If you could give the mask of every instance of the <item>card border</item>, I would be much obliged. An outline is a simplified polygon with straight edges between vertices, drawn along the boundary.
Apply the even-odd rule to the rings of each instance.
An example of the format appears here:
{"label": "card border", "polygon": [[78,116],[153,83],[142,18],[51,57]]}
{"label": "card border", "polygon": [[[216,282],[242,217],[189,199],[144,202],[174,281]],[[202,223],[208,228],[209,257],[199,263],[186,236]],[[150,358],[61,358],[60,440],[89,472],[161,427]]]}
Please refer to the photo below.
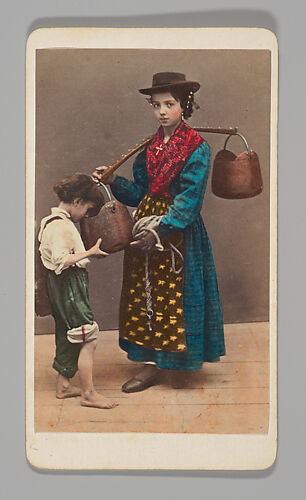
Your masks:
{"label": "card border", "polygon": [[[277,444],[277,214],[277,116],[278,82],[278,51],[276,37],[271,31],[259,28],[43,28],[32,32],[28,39],[27,48],[26,81],[26,250],[26,442],[27,457],[32,466],[44,469],[92,470],[106,469],[129,470],[157,469],[174,470],[258,470],[270,467],[275,460]],[[127,433],[34,433],[34,255],[35,166],[35,51],[44,48],[123,48],[174,49],[185,50],[190,49],[271,50],[270,184],[270,363],[270,401],[269,430],[266,435],[189,434]]]}

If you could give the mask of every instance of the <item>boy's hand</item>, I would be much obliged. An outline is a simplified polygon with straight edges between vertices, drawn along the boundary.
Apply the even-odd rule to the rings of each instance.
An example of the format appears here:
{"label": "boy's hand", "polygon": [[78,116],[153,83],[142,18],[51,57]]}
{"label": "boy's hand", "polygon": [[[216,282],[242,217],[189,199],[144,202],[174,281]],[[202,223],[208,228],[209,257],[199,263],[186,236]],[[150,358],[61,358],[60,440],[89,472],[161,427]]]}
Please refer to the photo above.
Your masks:
{"label": "boy's hand", "polygon": [[[101,180],[101,176],[105,171],[109,169],[109,167],[105,166],[100,166],[95,169],[95,170],[91,175],[93,180],[97,183]],[[106,184],[110,184],[115,181],[116,175],[117,174],[112,173],[103,180],[103,183]]]}
{"label": "boy's hand", "polygon": [[101,250],[100,251],[100,246],[102,239],[100,238],[99,237],[95,245],[88,250],[88,256],[107,257],[109,254]]}

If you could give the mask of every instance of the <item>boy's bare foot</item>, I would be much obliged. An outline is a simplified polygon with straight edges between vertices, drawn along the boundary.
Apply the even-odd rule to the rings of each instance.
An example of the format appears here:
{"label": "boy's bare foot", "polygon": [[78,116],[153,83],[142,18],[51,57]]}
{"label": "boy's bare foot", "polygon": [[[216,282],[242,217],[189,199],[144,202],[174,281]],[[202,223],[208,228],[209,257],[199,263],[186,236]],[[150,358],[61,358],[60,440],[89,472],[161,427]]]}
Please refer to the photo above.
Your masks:
{"label": "boy's bare foot", "polygon": [[80,388],[72,385],[70,382],[70,380],[59,374],[58,376],[56,392],[56,398],[61,399],[69,398],[74,397],[81,396],[82,393]]}
{"label": "boy's bare foot", "polygon": [[107,398],[100,394],[95,391],[91,391],[93,392],[88,392],[84,394],[81,404],[82,406],[98,408],[103,409],[111,409],[117,406],[119,404],[111,399]]}
{"label": "boy's bare foot", "polygon": [[81,396],[82,393],[80,388],[75,386],[70,385],[69,387],[56,392],[56,398],[61,399],[62,399]]}

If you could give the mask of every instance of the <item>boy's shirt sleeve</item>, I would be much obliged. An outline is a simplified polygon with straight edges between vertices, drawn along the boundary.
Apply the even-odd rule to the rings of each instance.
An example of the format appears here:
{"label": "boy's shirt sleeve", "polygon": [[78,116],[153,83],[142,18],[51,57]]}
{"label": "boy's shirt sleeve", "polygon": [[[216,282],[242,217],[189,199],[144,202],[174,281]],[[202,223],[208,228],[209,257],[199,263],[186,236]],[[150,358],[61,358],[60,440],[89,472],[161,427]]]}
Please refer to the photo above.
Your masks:
{"label": "boy's shirt sleeve", "polygon": [[[82,252],[85,250],[83,243],[79,234],[72,222],[60,221],[52,221],[44,230],[42,234],[40,247],[39,248],[43,265],[48,269],[53,271],[58,275],[62,272],[68,256],[75,253]],[[85,267],[89,263],[89,259],[85,258],[75,264],[79,267]]]}

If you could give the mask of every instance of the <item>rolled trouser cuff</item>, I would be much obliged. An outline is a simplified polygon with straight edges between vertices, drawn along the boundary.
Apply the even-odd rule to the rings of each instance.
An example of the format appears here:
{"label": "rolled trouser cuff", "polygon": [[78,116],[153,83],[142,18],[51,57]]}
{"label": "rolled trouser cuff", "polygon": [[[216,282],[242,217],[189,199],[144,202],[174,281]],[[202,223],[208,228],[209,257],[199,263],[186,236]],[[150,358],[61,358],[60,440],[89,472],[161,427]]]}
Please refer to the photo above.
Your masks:
{"label": "rolled trouser cuff", "polygon": [[71,329],[67,331],[67,338],[69,342],[74,343],[80,343],[89,342],[98,338],[99,329],[98,325],[95,321],[91,324],[88,324],[82,325],[76,328]]}
{"label": "rolled trouser cuff", "polygon": [[77,361],[77,359],[74,367],[65,367],[60,364],[56,359],[54,359],[53,366],[54,369],[61,375],[68,379],[73,378],[77,371],[78,371]]}

